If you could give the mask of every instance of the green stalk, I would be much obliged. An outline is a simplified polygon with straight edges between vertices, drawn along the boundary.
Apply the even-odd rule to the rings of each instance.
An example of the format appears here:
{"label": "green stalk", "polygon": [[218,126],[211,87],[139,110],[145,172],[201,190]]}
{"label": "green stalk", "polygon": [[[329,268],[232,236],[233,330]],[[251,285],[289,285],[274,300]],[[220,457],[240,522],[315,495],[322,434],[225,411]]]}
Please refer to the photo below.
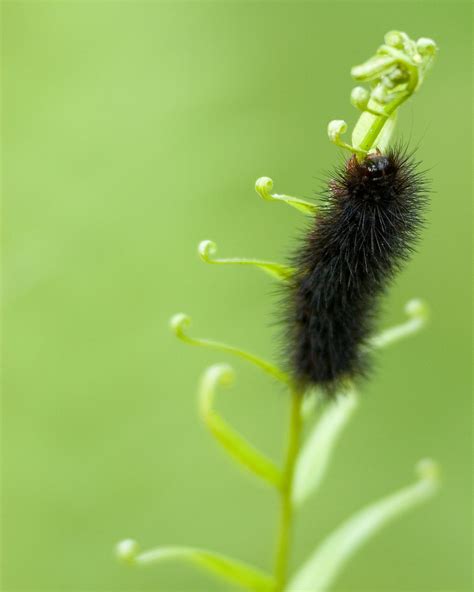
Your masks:
{"label": "green stalk", "polygon": [[[398,107],[410,97],[410,93],[406,93],[393,101],[385,107],[385,114],[379,115],[367,131],[367,132],[364,138],[357,147],[358,149],[366,152],[370,150],[375,143],[390,116],[395,112]],[[369,107],[371,106],[369,101]]]}
{"label": "green stalk", "polygon": [[302,393],[294,390],[291,395],[291,409],[288,445],[283,475],[282,484],[280,491],[280,509],[279,526],[275,565],[275,592],[283,592],[287,579],[290,544],[293,516],[293,509],[292,494],[296,462],[300,448],[302,425],[302,416],[301,409],[303,398]]}

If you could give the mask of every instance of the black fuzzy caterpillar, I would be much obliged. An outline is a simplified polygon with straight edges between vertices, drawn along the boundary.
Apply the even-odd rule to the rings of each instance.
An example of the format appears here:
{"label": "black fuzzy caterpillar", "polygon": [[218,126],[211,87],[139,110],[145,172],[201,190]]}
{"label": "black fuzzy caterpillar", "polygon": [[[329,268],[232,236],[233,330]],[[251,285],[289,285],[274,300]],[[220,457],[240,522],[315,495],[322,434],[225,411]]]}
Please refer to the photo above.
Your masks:
{"label": "black fuzzy caterpillar", "polygon": [[370,356],[368,340],[372,334],[381,295],[385,292],[393,277],[412,253],[423,222],[423,214],[427,201],[424,179],[411,155],[401,148],[396,148],[383,155],[379,152],[369,155],[360,163],[354,155],[330,182],[325,203],[319,210],[310,229],[292,260],[296,272],[288,286],[285,320],[287,329],[285,358],[289,360],[290,372],[302,390],[312,386],[320,387],[329,397],[334,394],[346,379],[355,379],[366,376],[370,368]]}

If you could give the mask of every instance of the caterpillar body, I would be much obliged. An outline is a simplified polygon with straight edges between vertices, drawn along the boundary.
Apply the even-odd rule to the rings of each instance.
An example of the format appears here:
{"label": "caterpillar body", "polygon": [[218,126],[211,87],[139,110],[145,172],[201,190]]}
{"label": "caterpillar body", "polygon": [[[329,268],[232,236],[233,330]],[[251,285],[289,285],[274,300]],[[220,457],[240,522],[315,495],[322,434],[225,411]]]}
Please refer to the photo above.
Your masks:
{"label": "caterpillar body", "polygon": [[286,322],[288,351],[286,355],[293,378],[301,388],[318,387],[329,396],[333,396],[346,379],[355,379],[366,376],[371,366],[369,340],[374,328],[380,297],[386,290],[395,274],[412,253],[423,223],[423,214],[427,201],[424,176],[419,172],[414,157],[398,146],[384,154],[377,151],[359,162],[355,156],[351,157],[329,183],[326,199],[291,261],[296,271],[287,288]]}

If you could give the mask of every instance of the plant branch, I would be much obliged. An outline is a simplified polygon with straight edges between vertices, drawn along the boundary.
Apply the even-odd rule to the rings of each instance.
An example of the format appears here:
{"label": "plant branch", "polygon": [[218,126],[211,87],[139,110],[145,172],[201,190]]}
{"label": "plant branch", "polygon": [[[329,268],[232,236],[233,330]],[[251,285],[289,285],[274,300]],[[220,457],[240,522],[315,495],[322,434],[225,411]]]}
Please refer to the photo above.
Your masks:
{"label": "plant branch", "polygon": [[286,582],[287,576],[293,515],[293,488],[295,468],[301,442],[302,420],[302,408],[303,394],[294,389],[291,394],[291,408],[288,445],[283,475],[282,486],[280,492],[280,510],[279,527],[275,565],[275,577],[276,585],[275,592],[283,592]]}

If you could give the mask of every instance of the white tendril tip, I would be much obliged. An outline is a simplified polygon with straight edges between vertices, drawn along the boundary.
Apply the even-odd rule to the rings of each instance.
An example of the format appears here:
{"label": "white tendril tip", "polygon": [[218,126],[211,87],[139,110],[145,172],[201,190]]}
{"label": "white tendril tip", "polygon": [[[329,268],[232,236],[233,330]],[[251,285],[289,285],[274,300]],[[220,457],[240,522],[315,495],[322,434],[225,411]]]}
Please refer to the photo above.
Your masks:
{"label": "white tendril tip", "polygon": [[405,313],[409,316],[413,318],[419,318],[423,320],[426,320],[428,316],[428,308],[425,302],[420,299],[413,299],[408,301],[404,309]]}
{"label": "white tendril tip", "polygon": [[273,187],[273,180],[268,177],[261,177],[256,181],[255,188],[256,192],[265,200],[271,199],[271,195],[270,193]]}
{"label": "white tendril tip", "polygon": [[353,105],[357,108],[361,110],[366,110],[370,96],[369,91],[363,87],[358,86],[353,88],[351,92],[351,101]]}
{"label": "white tendril tip", "polygon": [[390,31],[385,34],[384,39],[385,43],[390,46],[398,49],[402,49],[404,45],[404,36],[401,32],[397,31]]}
{"label": "white tendril tip", "polygon": [[235,377],[235,371],[229,364],[223,363],[212,365],[206,372],[206,377],[210,384],[217,385],[215,384],[220,384],[224,386],[229,386],[234,383]]}
{"label": "white tendril tip", "polygon": [[440,481],[440,469],[438,465],[433,459],[427,458],[419,461],[416,466],[416,472],[419,478],[423,480],[431,483],[435,485],[439,485]]}
{"label": "white tendril tip", "polygon": [[226,363],[218,363],[207,368],[202,378],[201,387],[199,395],[199,403],[200,415],[206,420],[212,411],[214,398],[216,393],[216,387],[219,385],[227,387],[233,384],[235,377],[235,373],[232,367]]}
{"label": "white tendril tip", "polygon": [[327,131],[329,139],[334,143],[338,143],[340,140],[340,136],[346,132],[348,127],[346,122],[343,120],[333,120],[329,122]]}
{"label": "white tendril tip", "polygon": [[419,53],[423,55],[430,54],[435,54],[438,49],[436,42],[432,39],[428,38],[419,38],[416,43]]}
{"label": "white tendril tip", "polygon": [[138,543],[133,539],[126,539],[119,542],[116,547],[116,555],[118,559],[126,563],[130,564],[134,562],[140,551]]}
{"label": "white tendril tip", "polygon": [[172,331],[177,337],[183,337],[186,329],[190,326],[191,320],[189,316],[184,313],[177,313],[171,318],[169,324]]}
{"label": "white tendril tip", "polygon": [[216,255],[217,251],[217,245],[212,241],[208,240],[204,240],[199,243],[198,248],[198,253],[200,257],[203,261],[207,263],[212,262],[212,258]]}

